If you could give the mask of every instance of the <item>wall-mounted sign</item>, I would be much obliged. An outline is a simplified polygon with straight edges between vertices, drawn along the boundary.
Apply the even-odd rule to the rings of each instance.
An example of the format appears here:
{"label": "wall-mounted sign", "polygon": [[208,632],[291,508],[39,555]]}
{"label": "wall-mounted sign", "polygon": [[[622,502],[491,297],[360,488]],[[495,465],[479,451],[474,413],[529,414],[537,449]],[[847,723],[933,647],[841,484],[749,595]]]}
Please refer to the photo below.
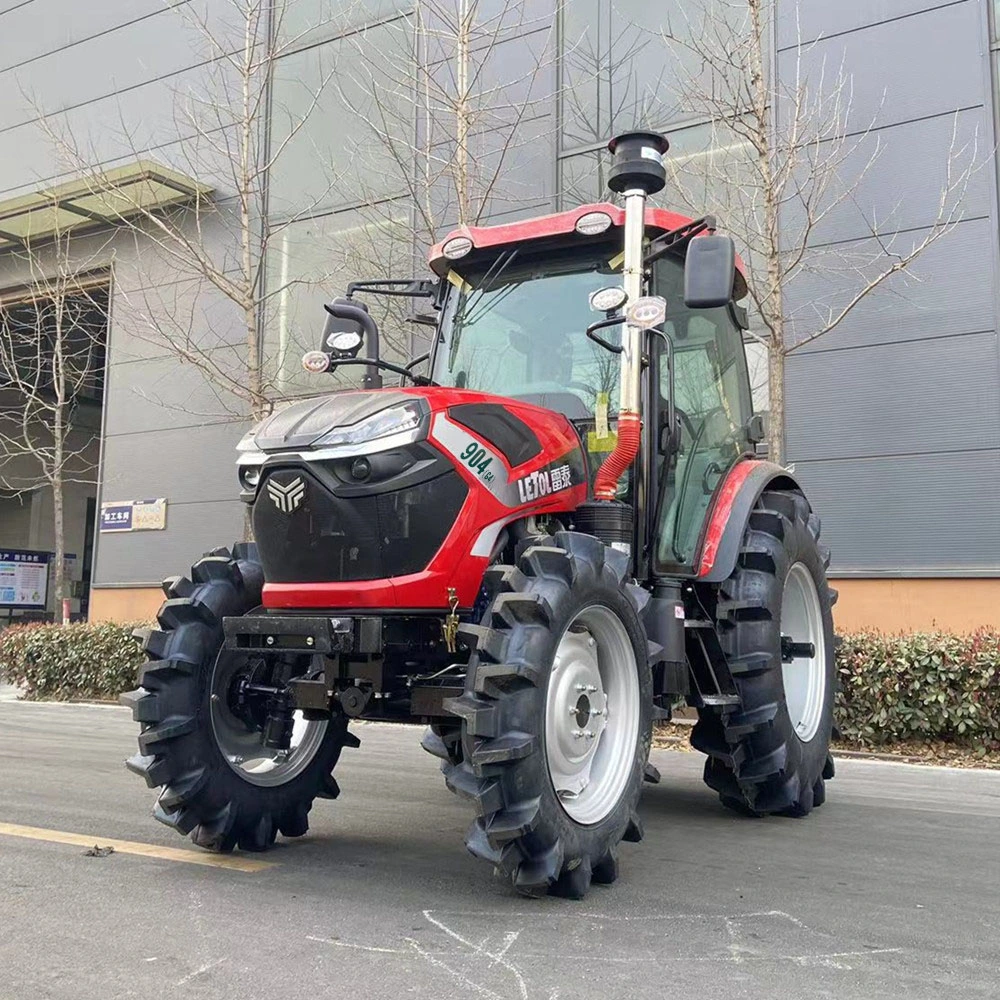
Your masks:
{"label": "wall-mounted sign", "polygon": [[35,609],[44,609],[47,601],[48,569],[52,553],[21,550],[0,550],[0,607]]}
{"label": "wall-mounted sign", "polygon": [[101,503],[100,532],[111,532],[145,530],[163,530],[166,526],[166,516],[167,500],[163,498],[155,499]]}

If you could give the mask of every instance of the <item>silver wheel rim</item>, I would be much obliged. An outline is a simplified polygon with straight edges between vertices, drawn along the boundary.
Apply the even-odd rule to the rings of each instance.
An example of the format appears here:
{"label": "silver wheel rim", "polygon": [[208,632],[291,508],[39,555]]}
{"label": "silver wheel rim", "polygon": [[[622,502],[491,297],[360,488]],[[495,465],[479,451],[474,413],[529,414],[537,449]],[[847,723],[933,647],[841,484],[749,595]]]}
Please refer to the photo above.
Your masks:
{"label": "silver wheel rim", "polygon": [[816,736],[822,716],[826,692],[826,668],[825,639],[821,607],[816,584],[810,571],[802,562],[796,562],[791,568],[785,581],[782,598],[780,621],[780,633],[798,643],[811,643],[815,649],[813,657],[797,657],[790,662],[782,662],[782,675],[786,704],[794,731],[802,742],[809,742]]}
{"label": "silver wheel rim", "polygon": [[228,692],[234,677],[246,663],[220,654],[216,661],[212,679],[211,716],[214,735],[219,749],[227,763],[242,779],[253,785],[268,787],[283,785],[297,778],[312,761],[322,744],[329,724],[327,720],[306,721],[301,711],[295,711],[290,746],[287,751],[269,750],[262,745],[262,733],[248,729],[247,725],[229,709]]}
{"label": "silver wheel rim", "polygon": [[580,611],[563,634],[556,648],[547,691],[545,725],[546,758],[550,779],[565,812],[580,825],[592,825],[601,822],[614,810],[626,789],[633,770],[639,731],[639,689],[637,664],[631,640],[619,617],[607,607],[593,605]]}

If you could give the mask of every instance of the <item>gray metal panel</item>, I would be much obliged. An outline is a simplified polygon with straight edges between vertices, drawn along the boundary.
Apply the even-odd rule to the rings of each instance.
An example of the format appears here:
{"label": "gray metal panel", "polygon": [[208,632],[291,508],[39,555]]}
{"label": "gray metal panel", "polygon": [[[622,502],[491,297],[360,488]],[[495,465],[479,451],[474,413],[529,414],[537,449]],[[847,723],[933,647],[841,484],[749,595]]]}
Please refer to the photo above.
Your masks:
{"label": "gray metal panel", "polygon": [[[996,227],[990,219],[963,222],[927,250],[909,267],[910,275],[896,274],[860,303],[835,330],[806,347],[804,351],[927,338],[950,334],[994,330],[996,304],[990,263],[995,251]],[[817,272],[798,275],[786,288],[787,310],[793,319],[786,329],[789,340],[798,339],[817,329],[818,318],[829,315],[829,306],[847,303],[863,284],[863,276],[846,268],[850,258],[831,258],[827,267],[819,260]],[[894,242],[902,251],[922,239],[925,231],[901,234]],[[867,253],[877,248],[871,240],[838,248],[848,255],[855,249]],[[876,275],[886,266],[884,257],[867,270],[871,277]]]}
{"label": "gray metal panel", "polygon": [[971,453],[796,463],[796,473],[823,522],[823,538],[833,551],[832,571],[869,571],[874,572],[913,571],[1000,570],[1000,530],[996,514],[996,498],[1000,493],[1000,450]]}
{"label": "gray metal panel", "polygon": [[790,461],[971,450],[1000,447],[1000,372],[996,333],[982,334],[788,357],[786,372],[787,454]]}
{"label": "gray metal panel", "polygon": [[[117,364],[156,357],[173,356],[177,365],[181,365],[180,351],[192,351],[195,355],[224,346],[245,345],[248,333],[236,304],[204,279],[193,279],[159,285],[151,288],[130,290],[121,288],[116,280],[113,286],[113,298],[109,342],[111,364]],[[226,371],[233,367],[226,358]],[[116,279],[122,271],[116,268]]]}
{"label": "gray metal panel", "polygon": [[798,41],[811,42],[818,38],[846,32],[954,3],[956,0],[838,0],[834,3],[824,0],[777,0],[777,46],[781,49],[796,45]]}
{"label": "gray metal panel", "polygon": [[169,576],[189,573],[189,567],[205,552],[222,545],[229,546],[243,536],[244,507],[239,501],[175,504],[168,505],[166,530],[123,533],[106,533],[98,535],[94,573],[94,585],[121,584],[154,584]]}
{"label": "gray metal panel", "polygon": [[[161,249],[154,237],[144,235],[137,226],[133,232],[123,228],[115,245],[114,275],[116,288],[130,295],[137,290],[157,288],[169,284],[197,279],[209,284],[197,268],[197,256],[187,252],[175,253],[176,246],[162,239],[166,249]],[[188,210],[183,221],[173,216],[177,234],[189,237],[199,251],[216,269],[226,274],[238,273],[240,266],[236,248],[239,244],[240,227],[233,200],[215,200],[210,210],[204,209],[196,225],[194,212]],[[142,308],[143,300],[140,296],[136,301],[136,308]]]}
{"label": "gray metal panel", "polygon": [[[906,121],[985,103],[983,68],[979,58],[985,42],[979,4],[967,1],[849,34],[821,39],[801,52],[802,79],[816,87],[825,74],[828,86],[842,65],[845,78],[852,80],[853,98],[847,120],[848,130],[858,132],[871,126]],[[779,80],[795,81],[796,52],[790,51],[778,55]],[[779,103],[779,116],[788,113],[788,102]]]}
{"label": "gray metal panel", "polygon": [[103,473],[102,502],[150,497],[166,497],[170,503],[230,500],[236,497],[239,489],[235,469],[235,445],[247,429],[247,423],[209,424],[185,428],[122,434],[129,426],[128,414],[120,413],[115,420],[109,419],[108,426],[119,431],[106,437],[103,456]]}
{"label": "gray metal panel", "polygon": [[107,421],[110,428],[129,431],[129,435],[175,427],[197,427],[206,423],[238,421],[241,425],[247,422],[247,403],[233,392],[246,385],[245,350],[223,348],[202,354],[203,368],[171,356],[109,365],[107,377]]}
{"label": "gray metal panel", "polygon": [[66,107],[97,100],[189,68],[202,60],[196,45],[192,45],[191,28],[179,17],[166,11],[162,16],[149,18],[22,66],[12,73],[16,78],[17,86],[8,88],[9,98],[0,103],[0,129],[36,120],[41,109],[51,115]]}
{"label": "gray metal panel", "polygon": [[179,0],[106,0],[98,3],[82,3],[71,0],[37,0],[6,14],[0,35],[0,73],[10,67],[60,50],[71,45],[84,44],[95,35],[113,32],[125,24],[152,15],[163,15],[168,7],[177,4]]}
{"label": "gray metal panel", "polygon": [[[173,168],[225,192],[232,189],[232,166],[226,159],[224,136],[221,132],[202,138],[177,142],[177,92],[205,90],[205,70],[200,68],[162,80],[152,81],[132,90],[80,105],[53,116],[52,127],[78,145],[83,162],[108,167],[132,162],[140,155]],[[65,159],[56,156],[57,146],[44,132],[38,122],[30,122],[0,131],[0,148],[18,151],[16,156],[0,155],[0,194],[7,197],[80,175],[81,170],[67,170]]]}
{"label": "gray metal panel", "polygon": [[[967,184],[955,191],[941,214],[941,194],[957,184],[964,170],[984,163],[989,154],[988,143],[993,128],[983,107],[877,130],[859,138],[846,139],[842,148],[845,158],[839,164],[825,204],[832,207],[814,226],[808,242],[815,245],[867,236],[874,223],[882,233],[931,226],[941,217],[972,218],[990,215],[995,172],[981,165],[969,178]],[[807,222],[802,204],[793,198],[782,210],[782,229],[786,247],[799,244]]]}

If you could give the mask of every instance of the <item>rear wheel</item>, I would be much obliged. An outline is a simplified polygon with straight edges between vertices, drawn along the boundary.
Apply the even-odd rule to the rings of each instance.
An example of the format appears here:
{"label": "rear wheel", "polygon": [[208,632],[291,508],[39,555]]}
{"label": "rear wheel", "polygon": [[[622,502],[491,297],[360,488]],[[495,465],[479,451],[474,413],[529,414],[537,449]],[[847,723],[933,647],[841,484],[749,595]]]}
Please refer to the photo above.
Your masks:
{"label": "rear wheel", "polygon": [[191,579],[176,576],[163,584],[167,598],[158,615],[159,628],[143,633],[144,647],[150,658],[140,671],[138,688],[121,696],[141,725],[138,753],[126,762],[127,767],[144,778],[150,787],[162,786],[153,815],[208,850],[264,850],[273,844],[277,833],[297,837],[308,830],[308,814],[315,796],[336,797],[339,790],[331,773],[343,746],[358,743],[347,731],[344,716],[309,721],[296,711],[288,750],[265,749],[258,720],[239,708],[237,693],[242,679],[258,679],[262,664],[223,649],[223,617],[243,615],[259,604],[263,576],[253,545],[239,544],[230,550],[219,549],[193,565]]}
{"label": "rear wheel", "polygon": [[737,709],[702,708],[692,736],[693,746],[709,755],[704,778],[728,808],[750,815],[778,814],[801,817],[825,801],[825,781],[834,776],[833,761],[829,754],[836,682],[832,606],[836,596],[826,583],[829,552],[819,544],[820,523],[801,493],[769,490],[762,495],[750,517],[735,571],[715,594],[717,629],[742,703]]}
{"label": "rear wheel", "polygon": [[616,847],[622,839],[640,840],[641,829],[636,812],[650,743],[652,698],[647,642],[637,609],[638,594],[624,581],[629,559],[590,536],[559,532],[548,544],[529,547],[515,567],[493,567],[486,577],[495,594],[481,625],[465,627],[462,634],[472,647],[464,695],[448,705],[462,720],[462,761],[444,765],[448,787],[471,800],[479,813],[465,840],[472,853],[494,864],[522,894],[583,897],[592,881],[609,883],[617,877]]}

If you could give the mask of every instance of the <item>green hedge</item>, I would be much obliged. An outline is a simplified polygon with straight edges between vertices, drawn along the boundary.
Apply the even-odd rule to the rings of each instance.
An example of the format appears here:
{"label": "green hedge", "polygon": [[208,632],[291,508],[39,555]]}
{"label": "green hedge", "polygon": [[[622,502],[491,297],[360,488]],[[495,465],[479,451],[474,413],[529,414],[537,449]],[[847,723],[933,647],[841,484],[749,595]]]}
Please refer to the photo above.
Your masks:
{"label": "green hedge", "polygon": [[[1000,631],[982,630],[972,635],[922,634],[903,636],[865,632],[844,636],[837,655],[841,689],[835,714],[844,738],[873,746],[905,739],[947,740],[992,750],[1000,749]],[[0,676],[24,688],[28,699],[115,699],[121,691],[133,688],[143,655],[130,635],[135,625],[61,625],[12,626],[0,633]]]}
{"label": "green hedge", "polygon": [[953,741],[988,750],[1000,749],[1000,631],[984,629],[970,635],[932,633],[903,636],[866,632],[844,636],[837,655],[841,689],[835,717],[844,737],[872,746],[905,739]]}
{"label": "green hedge", "polygon": [[0,632],[0,677],[23,688],[25,697],[32,700],[115,700],[121,692],[135,687],[138,666],[144,661],[144,656],[131,634],[135,624],[82,624],[36,624],[9,627]]}

